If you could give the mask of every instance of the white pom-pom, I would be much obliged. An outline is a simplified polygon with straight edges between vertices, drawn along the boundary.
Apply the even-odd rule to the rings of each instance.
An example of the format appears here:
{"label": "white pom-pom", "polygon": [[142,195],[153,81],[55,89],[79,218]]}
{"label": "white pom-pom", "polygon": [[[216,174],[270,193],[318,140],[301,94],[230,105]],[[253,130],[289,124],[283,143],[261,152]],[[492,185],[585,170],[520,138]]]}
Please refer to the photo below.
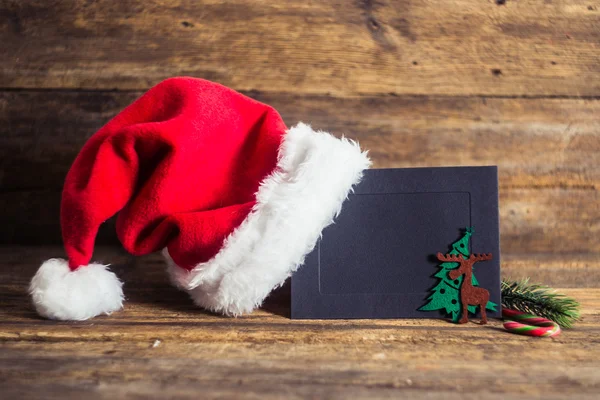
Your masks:
{"label": "white pom-pom", "polygon": [[69,270],[68,262],[62,259],[50,259],[43,263],[31,282],[29,290],[38,313],[46,318],[60,320],[85,320],[101,314],[109,314],[122,308],[123,300],[122,283],[113,272],[109,271],[105,265],[94,263],[80,267],[74,271]]}

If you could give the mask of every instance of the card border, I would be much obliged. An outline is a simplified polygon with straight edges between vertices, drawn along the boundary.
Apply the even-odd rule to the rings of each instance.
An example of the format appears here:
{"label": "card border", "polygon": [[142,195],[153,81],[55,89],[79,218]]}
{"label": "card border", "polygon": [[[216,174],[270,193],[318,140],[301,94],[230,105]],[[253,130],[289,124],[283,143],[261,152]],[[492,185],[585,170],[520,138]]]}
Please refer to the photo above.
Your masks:
{"label": "card border", "polygon": [[[380,169],[366,170],[364,179],[355,189],[354,194],[398,194],[423,193],[468,192],[470,199],[470,212],[471,224],[476,227],[471,247],[472,252],[493,252],[494,259],[488,262],[500,272],[500,261],[498,194],[498,170],[496,166],[483,167],[446,167],[424,168]],[[306,259],[305,263],[291,278],[291,319],[342,319],[437,318],[446,318],[442,313],[410,310],[414,314],[409,316],[403,313],[402,300],[414,297],[414,293],[408,294],[389,293],[345,294],[322,294],[319,287],[320,281],[319,277],[320,267],[319,263],[320,241]],[[500,288],[500,273],[498,273],[497,281],[485,286],[490,292],[490,300],[498,304],[498,309],[495,313],[488,310],[488,317],[501,317]],[[474,207],[479,201],[486,206],[481,208]],[[477,231],[477,225],[486,227],[485,231]],[[362,307],[364,302],[368,303],[373,307]],[[486,214],[485,225],[483,218],[482,212]],[[433,278],[432,286],[436,285]],[[378,312],[373,314],[373,308]]]}

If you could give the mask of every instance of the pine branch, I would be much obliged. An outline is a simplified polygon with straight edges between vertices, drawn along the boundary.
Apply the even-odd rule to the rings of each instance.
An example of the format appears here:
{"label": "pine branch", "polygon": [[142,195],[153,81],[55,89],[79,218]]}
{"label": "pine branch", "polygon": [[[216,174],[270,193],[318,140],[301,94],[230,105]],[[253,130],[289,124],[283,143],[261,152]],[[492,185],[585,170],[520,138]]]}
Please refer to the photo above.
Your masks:
{"label": "pine branch", "polygon": [[575,300],[562,294],[557,293],[549,287],[537,284],[530,284],[528,278],[520,281],[515,281],[503,280],[501,285],[502,303],[503,307],[529,313],[535,315],[549,319],[557,323],[564,328],[571,328],[575,322],[579,319],[579,303]]}

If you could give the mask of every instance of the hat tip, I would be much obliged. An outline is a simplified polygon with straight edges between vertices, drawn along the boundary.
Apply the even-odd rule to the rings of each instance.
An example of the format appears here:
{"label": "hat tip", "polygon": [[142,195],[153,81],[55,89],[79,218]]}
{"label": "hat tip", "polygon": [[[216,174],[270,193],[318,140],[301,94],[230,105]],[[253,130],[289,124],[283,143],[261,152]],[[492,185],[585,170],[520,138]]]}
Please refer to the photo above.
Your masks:
{"label": "hat tip", "polygon": [[124,299],[121,282],[114,273],[107,269],[106,265],[95,263],[82,266],[73,271],[69,267],[68,261],[61,259],[49,259],[43,263],[31,281],[29,291],[38,314],[49,319],[60,320],[72,320],[77,321],[86,320],[102,314],[110,314],[121,309]]}

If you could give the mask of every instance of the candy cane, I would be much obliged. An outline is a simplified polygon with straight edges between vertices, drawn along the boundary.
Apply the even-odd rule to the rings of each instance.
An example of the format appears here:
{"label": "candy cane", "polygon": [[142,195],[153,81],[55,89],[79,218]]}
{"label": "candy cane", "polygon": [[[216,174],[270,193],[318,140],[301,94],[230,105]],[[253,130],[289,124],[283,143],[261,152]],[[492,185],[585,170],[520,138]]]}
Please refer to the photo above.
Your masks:
{"label": "candy cane", "polygon": [[509,332],[522,335],[538,337],[551,337],[559,335],[561,331],[560,326],[556,323],[550,320],[522,312],[504,308],[502,310],[502,315],[505,320],[504,327]]}

